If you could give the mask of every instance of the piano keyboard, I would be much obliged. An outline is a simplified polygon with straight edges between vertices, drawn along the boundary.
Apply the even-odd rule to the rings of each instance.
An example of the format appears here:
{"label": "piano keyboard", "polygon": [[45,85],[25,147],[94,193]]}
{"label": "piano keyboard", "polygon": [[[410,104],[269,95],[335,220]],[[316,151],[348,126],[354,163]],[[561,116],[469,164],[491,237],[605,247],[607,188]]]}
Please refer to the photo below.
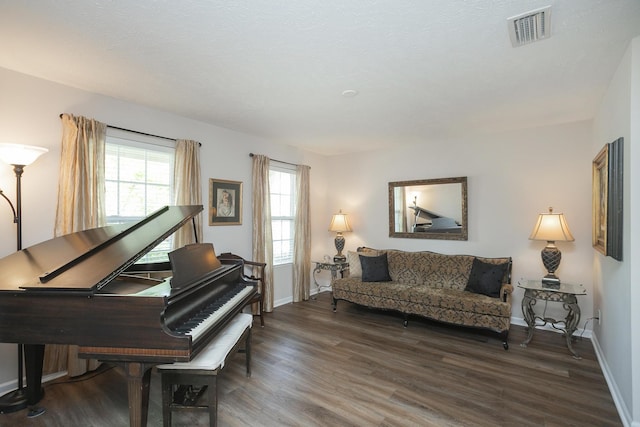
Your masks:
{"label": "piano keyboard", "polygon": [[243,300],[248,295],[253,292],[254,288],[252,286],[238,285],[205,307],[173,331],[181,335],[191,335],[193,342],[197,341],[207,330],[226,314],[227,311],[233,308]]}

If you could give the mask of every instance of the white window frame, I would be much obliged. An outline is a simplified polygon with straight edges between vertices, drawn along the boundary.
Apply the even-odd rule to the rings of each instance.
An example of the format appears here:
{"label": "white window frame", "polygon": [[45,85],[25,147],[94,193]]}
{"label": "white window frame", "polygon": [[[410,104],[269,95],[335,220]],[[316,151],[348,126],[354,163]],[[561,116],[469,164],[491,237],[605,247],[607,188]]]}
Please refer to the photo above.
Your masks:
{"label": "white window frame", "polygon": [[[173,204],[174,192],[172,175],[174,167],[175,157],[175,145],[172,141],[145,135],[141,135],[134,132],[129,132],[116,129],[108,128],[106,142],[107,145],[117,145],[171,154],[171,158],[169,167],[171,176],[169,180],[169,197],[165,204],[169,205]],[[172,249],[172,236],[171,236],[157,246],[141,259],[142,262],[168,261],[167,253]],[[119,214],[113,215],[107,215],[106,220],[108,225],[141,220],[155,210],[148,207],[148,196],[147,189],[152,186],[147,183],[145,178],[145,215],[128,216]],[[105,187],[108,182],[120,182],[119,175],[117,180],[108,179],[105,175]],[[108,199],[105,194],[105,201]]]}
{"label": "white window frame", "polygon": [[[281,265],[293,263],[294,234],[295,228],[297,188],[296,181],[296,171],[295,166],[277,165],[270,165],[270,192],[273,253],[273,261],[274,265]],[[291,174],[291,181],[289,191],[276,193],[272,184],[271,177],[271,172]],[[291,215],[274,215],[274,200],[288,196],[289,198]],[[280,228],[276,223],[279,222],[281,227],[285,223],[289,224],[288,237],[284,233],[277,233]],[[283,250],[283,246],[288,246],[288,250]]]}

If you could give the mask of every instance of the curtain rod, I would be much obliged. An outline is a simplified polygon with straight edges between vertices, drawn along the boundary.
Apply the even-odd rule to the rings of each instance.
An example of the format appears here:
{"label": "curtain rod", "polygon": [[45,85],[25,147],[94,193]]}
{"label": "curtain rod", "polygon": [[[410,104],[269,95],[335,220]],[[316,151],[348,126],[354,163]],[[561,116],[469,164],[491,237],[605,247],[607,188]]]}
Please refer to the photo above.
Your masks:
{"label": "curtain rod", "polygon": [[110,125],[107,125],[107,127],[114,129],[133,133],[141,135],[153,137],[172,141],[177,141],[175,140],[177,139],[168,137],[142,132],[124,128]]}
{"label": "curtain rod", "polygon": [[[300,165],[293,163],[288,162],[275,159],[270,158],[269,160],[284,164],[286,164],[294,166],[300,166]],[[250,158],[251,157],[253,157],[256,155],[253,153],[249,153]]]}
{"label": "curtain rod", "polygon": [[[176,138],[172,138],[153,134],[143,132],[124,128],[110,125],[107,124],[107,127],[114,129],[138,134],[162,139],[168,140],[176,142],[177,140]],[[60,114],[59,117],[62,118],[63,114]],[[200,147],[203,144],[199,143],[198,143]]]}

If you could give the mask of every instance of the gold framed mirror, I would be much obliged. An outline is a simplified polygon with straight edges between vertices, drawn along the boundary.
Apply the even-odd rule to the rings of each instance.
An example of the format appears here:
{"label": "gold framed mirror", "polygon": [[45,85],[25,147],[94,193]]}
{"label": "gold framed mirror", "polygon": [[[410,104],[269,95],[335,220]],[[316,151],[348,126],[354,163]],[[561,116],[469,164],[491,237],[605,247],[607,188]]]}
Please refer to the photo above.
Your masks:
{"label": "gold framed mirror", "polygon": [[467,176],[450,178],[428,179],[408,181],[389,182],[389,237],[452,240],[468,240],[467,213]]}

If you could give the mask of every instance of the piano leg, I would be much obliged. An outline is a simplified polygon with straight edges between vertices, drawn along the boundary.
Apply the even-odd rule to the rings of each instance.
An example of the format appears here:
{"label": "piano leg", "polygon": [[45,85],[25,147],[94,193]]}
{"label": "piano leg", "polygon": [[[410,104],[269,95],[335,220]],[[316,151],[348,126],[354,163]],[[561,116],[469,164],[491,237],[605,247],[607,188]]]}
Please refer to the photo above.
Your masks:
{"label": "piano leg", "polygon": [[130,427],[146,427],[148,416],[149,394],[150,385],[151,369],[156,364],[152,364],[139,362],[124,362],[118,364],[124,368],[128,383],[128,397],[129,405]]}
{"label": "piano leg", "polygon": [[24,344],[24,356],[26,372],[26,392],[27,404],[29,408],[27,415],[28,418],[33,418],[43,414],[46,410],[43,408],[34,406],[44,397],[44,391],[42,387],[42,379],[44,352],[45,346],[41,344],[35,345],[32,344],[28,345]]}
{"label": "piano leg", "polygon": [[26,372],[26,378],[27,382],[26,387],[27,405],[31,406],[37,404],[42,398],[44,394],[41,384],[42,379],[44,352],[44,345],[37,344],[39,345],[24,345],[24,353]]}

